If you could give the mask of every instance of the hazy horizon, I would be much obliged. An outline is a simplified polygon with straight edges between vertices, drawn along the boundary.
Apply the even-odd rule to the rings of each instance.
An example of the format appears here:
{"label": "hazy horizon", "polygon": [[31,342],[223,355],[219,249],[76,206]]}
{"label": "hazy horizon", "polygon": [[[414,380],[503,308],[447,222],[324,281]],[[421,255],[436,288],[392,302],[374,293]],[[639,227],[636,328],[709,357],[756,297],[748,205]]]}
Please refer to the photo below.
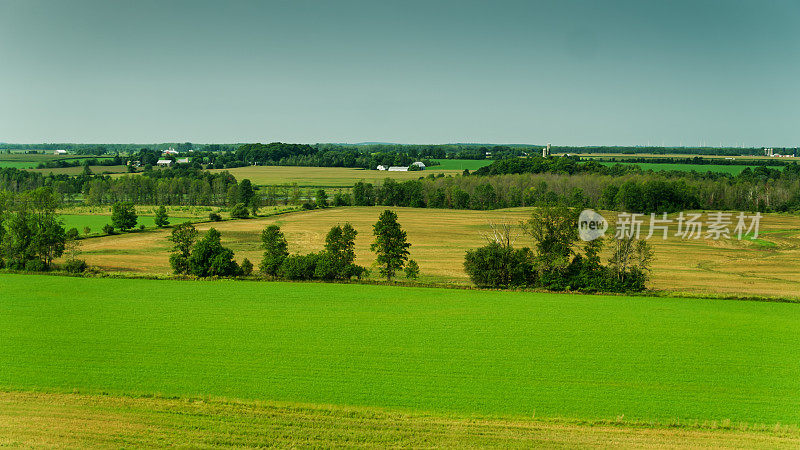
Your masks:
{"label": "hazy horizon", "polygon": [[797,147],[800,143],[800,39],[797,31],[800,3],[786,0],[768,2],[707,0],[662,2],[616,1],[448,1],[424,2],[204,1],[136,2],[13,0],[0,2],[0,116],[0,143],[224,143],[259,142],[344,143],[378,142],[422,144],[473,143],[582,146]]}

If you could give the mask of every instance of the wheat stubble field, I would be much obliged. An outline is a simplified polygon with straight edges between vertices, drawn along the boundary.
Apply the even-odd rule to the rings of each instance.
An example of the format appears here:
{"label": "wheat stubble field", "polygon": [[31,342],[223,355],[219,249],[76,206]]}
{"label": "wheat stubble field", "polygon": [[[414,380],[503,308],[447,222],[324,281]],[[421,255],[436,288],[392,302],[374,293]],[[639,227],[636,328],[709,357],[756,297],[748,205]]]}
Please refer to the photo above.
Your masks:
{"label": "wheat stubble field", "polygon": [[[761,221],[761,234],[757,240],[685,240],[672,236],[668,240],[652,239],[655,251],[651,288],[663,291],[716,295],[800,297],[800,279],[796,275],[800,270],[800,218],[792,215],[768,214]],[[489,222],[519,223],[530,217],[530,209],[523,208],[489,211],[481,211],[394,208],[412,244],[410,256],[420,264],[423,281],[470,284],[462,266],[465,250],[483,245]],[[268,224],[277,223],[287,235],[290,252],[316,251],[323,247],[325,234],[331,226],[349,221],[359,232],[356,242],[357,262],[370,268],[375,256],[369,250],[372,227],[383,207],[348,207],[299,212],[264,218],[197,224],[201,232],[213,226],[222,233],[223,242],[234,250],[238,257],[258,261],[261,255],[259,233]],[[83,240],[84,256],[89,263],[107,270],[131,274],[168,274],[170,270],[168,260],[170,248],[169,230],[148,231]],[[530,241],[521,233],[517,239],[520,246]]]}

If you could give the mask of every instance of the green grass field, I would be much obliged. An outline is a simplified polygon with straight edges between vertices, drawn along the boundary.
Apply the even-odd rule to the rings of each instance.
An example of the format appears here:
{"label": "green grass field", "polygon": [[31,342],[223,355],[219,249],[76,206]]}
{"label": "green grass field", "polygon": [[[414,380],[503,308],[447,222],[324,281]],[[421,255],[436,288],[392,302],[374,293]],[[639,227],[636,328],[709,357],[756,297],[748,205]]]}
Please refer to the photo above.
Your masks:
{"label": "green grass field", "polygon": [[[69,230],[69,229],[74,227],[78,229],[80,233],[83,233],[83,228],[89,226],[93,232],[100,232],[103,226],[111,223],[111,219],[110,215],[93,215],[71,214],[62,214],[58,216],[63,222],[65,229]],[[147,227],[155,227],[154,216],[146,216],[138,215],[137,226],[143,224]]]}
{"label": "green grass field", "polygon": [[435,160],[441,164],[437,166],[431,166],[429,170],[458,170],[462,171],[465,169],[472,171],[491,164],[494,160],[474,160],[452,159],[437,159]]}
{"label": "green grass field", "polygon": [[304,284],[222,281],[169,281],[78,278],[0,274],[0,389],[193,397],[213,397],[389,408],[400,411],[490,417],[644,421],[668,425],[728,421],[735,423],[797,425],[800,421],[800,304],[501,292],[311,283]]}
{"label": "green grass field", "polygon": [[[709,171],[716,172],[728,173],[733,175],[737,175],[743,171],[746,167],[755,168],[755,166],[737,165],[696,164],[638,163],[626,163],[602,161],[600,163],[605,165],[626,164],[635,164],[639,166],[644,170],[663,171],[670,171],[674,170],[681,171],[694,171],[704,173]],[[779,169],[783,169],[783,166],[770,166],[770,168]]]}

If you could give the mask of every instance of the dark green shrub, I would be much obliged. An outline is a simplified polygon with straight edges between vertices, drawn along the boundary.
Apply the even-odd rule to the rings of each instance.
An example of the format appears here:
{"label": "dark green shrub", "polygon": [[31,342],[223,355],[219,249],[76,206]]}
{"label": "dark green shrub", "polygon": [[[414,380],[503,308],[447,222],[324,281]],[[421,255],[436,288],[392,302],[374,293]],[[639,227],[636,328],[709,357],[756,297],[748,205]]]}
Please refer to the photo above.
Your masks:
{"label": "dark green shrub", "polygon": [[222,221],[222,218],[220,214],[213,212],[209,214],[209,220],[214,222],[218,222]]}
{"label": "dark green shrub", "polygon": [[66,231],[66,238],[69,240],[74,240],[78,238],[79,234],[79,233],[78,229],[73,227]]}
{"label": "dark green shrub", "polygon": [[42,272],[47,271],[47,267],[43,260],[37,259],[26,261],[24,266],[24,270],[30,272]]}
{"label": "dark green shrub", "polygon": [[417,279],[420,273],[419,266],[415,260],[409,260],[404,270],[407,279]]}
{"label": "dark green shrub", "polygon": [[81,273],[85,271],[88,267],[87,263],[83,260],[77,259],[70,259],[65,262],[63,266],[63,270],[67,272],[74,273]]}

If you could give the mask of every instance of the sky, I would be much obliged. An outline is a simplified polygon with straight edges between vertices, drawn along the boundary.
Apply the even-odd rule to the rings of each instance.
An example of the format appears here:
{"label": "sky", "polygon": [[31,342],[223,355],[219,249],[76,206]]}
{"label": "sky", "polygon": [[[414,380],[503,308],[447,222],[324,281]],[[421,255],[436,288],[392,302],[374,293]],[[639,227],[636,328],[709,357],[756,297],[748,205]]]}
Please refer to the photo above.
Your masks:
{"label": "sky", "polygon": [[159,142],[231,143],[266,142],[518,143],[568,145],[800,146],[800,0],[544,1],[346,1],[88,1],[0,0],[0,142],[150,143]]}

